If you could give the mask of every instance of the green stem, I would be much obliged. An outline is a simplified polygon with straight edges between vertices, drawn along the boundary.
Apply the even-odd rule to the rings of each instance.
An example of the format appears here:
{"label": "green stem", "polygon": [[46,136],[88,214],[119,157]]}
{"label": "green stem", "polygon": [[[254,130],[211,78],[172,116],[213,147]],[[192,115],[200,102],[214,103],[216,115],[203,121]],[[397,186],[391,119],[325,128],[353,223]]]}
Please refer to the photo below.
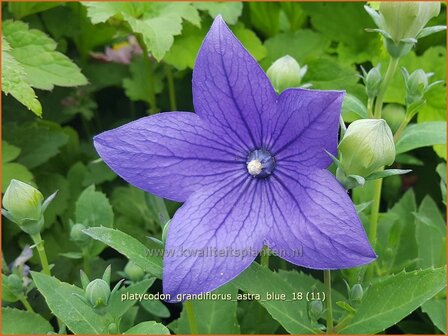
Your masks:
{"label": "green stem", "polygon": [[143,36],[142,34],[136,34],[137,40],[138,41],[140,46],[143,51],[143,58],[146,64],[146,67],[150,76],[149,80],[148,91],[148,100],[150,103],[150,111],[149,109],[150,114],[154,114],[158,112],[157,102],[155,92],[154,83],[154,79],[151,60],[149,56],[149,51],[144,41]]}
{"label": "green stem", "polygon": [[331,271],[329,270],[324,270],[324,284],[325,288],[326,310],[327,317],[326,318],[327,330],[327,334],[332,334],[333,332],[333,320],[332,303],[331,282]]}
{"label": "green stem", "polygon": [[164,68],[167,80],[170,105],[171,112],[172,111],[176,111],[177,109],[176,95],[173,76],[171,69],[169,65],[165,64]]}
{"label": "green stem", "polygon": [[338,322],[337,326],[335,328],[335,333],[339,333],[340,331],[341,330],[350,322],[353,317],[353,314],[348,314]]}
{"label": "green stem", "polygon": [[367,105],[368,118],[371,119],[373,118],[373,107],[374,99],[370,98],[368,98]]}
{"label": "green stem", "polygon": [[262,248],[260,262],[261,265],[266,267],[269,268],[269,250],[266,246]]}
{"label": "green stem", "polygon": [[44,274],[51,276],[51,274],[49,266],[47,257],[44,246],[44,242],[41,237],[40,232],[36,234],[31,236],[36,246],[40,259],[42,267],[42,270]]}
{"label": "green stem", "polygon": [[374,114],[374,118],[381,118],[382,107],[384,99],[385,94],[398,66],[399,60],[399,58],[392,58],[391,56],[387,70],[378,95],[376,100]]}
{"label": "green stem", "polygon": [[198,334],[198,329],[196,320],[192,304],[191,305],[191,301],[186,301],[184,304],[185,310],[186,308],[186,312],[188,319],[189,325],[191,334]]}
{"label": "green stem", "polygon": [[20,301],[23,305],[27,311],[35,313],[34,312],[34,311],[32,307],[25,296],[23,296],[19,298]]}
{"label": "green stem", "polygon": [[85,274],[89,277],[90,275],[90,258],[87,254],[83,253],[83,266]]}

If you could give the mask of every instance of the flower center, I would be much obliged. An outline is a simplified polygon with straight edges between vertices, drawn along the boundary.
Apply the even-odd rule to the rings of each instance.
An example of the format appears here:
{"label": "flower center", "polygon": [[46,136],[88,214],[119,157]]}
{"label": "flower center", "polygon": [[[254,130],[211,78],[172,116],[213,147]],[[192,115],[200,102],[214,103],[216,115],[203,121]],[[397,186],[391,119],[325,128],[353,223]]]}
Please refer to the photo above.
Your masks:
{"label": "flower center", "polygon": [[270,152],[264,149],[258,149],[253,151],[248,155],[246,163],[247,163],[247,169],[248,173],[255,177],[259,178],[263,178],[268,177],[272,173],[275,168],[275,160],[273,156],[272,156]]}

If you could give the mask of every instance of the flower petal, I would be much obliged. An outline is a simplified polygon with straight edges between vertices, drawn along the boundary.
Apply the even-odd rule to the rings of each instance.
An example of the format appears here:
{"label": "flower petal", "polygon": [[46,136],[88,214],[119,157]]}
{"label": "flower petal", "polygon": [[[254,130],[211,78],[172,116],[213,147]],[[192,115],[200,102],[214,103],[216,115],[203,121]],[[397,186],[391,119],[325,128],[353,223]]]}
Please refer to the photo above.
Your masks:
{"label": "flower petal", "polygon": [[155,195],[177,201],[185,201],[190,194],[204,186],[234,174],[245,169],[245,157],[227,140],[217,136],[208,129],[196,114],[187,112],[169,112],[146,117],[109,131],[102,133],[94,138],[94,145],[101,158],[120,176],[131,184]]}
{"label": "flower petal", "polygon": [[177,294],[195,294],[211,291],[233,279],[251,264],[263,246],[263,241],[268,230],[267,219],[267,183],[258,183],[244,171],[239,177],[229,181],[223,181],[216,185],[203,188],[191,196],[176,213],[170,223],[164,255],[163,280],[164,294],[171,294],[171,300],[175,302]]}
{"label": "flower petal", "polygon": [[264,137],[262,125],[270,110],[275,110],[276,94],[268,78],[257,62],[241,44],[219,15],[215,20],[202,45],[197,57],[193,73],[193,95],[195,110],[198,115],[212,126],[221,129],[231,141],[248,150],[263,147],[262,141]]}
{"label": "flower petal", "polygon": [[267,240],[270,248],[277,252],[279,256],[295,264],[314,269],[340,269],[353,267],[368,263],[374,260],[376,256],[370,245],[353,205],[347,193],[330,172],[323,170],[300,172],[284,169],[271,179],[270,188],[274,224]]}
{"label": "flower petal", "polygon": [[327,168],[332,162],[325,150],[336,155],[338,136],[339,118],[344,95],[344,91],[325,91],[301,89],[287,89],[279,96],[277,109],[269,124],[270,130],[266,133],[270,134],[270,138],[266,140],[268,147],[276,158],[277,162],[292,162],[304,168],[310,167]]}

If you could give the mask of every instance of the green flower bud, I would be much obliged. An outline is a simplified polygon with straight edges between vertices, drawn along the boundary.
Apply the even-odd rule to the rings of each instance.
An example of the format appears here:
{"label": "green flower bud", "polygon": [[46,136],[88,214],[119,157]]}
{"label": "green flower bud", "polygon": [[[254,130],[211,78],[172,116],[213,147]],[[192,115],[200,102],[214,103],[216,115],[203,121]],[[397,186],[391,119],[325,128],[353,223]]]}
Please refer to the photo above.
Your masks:
{"label": "green flower bud", "polygon": [[3,199],[3,207],[7,210],[14,220],[19,225],[26,220],[39,220],[42,216],[42,205],[44,198],[41,192],[32,186],[20,181],[13,179],[6,190]]}
{"label": "green flower bud", "polygon": [[433,75],[430,73],[426,74],[423,70],[419,69],[409,75],[403,72],[405,78],[406,88],[407,89],[406,102],[409,105],[415,102],[421,101],[423,98],[426,91],[428,87],[429,82],[428,78]]}
{"label": "green flower bud", "polygon": [[406,110],[403,105],[395,104],[388,104],[383,108],[382,115],[383,119],[387,122],[393,133],[395,133],[398,128],[406,116]]}
{"label": "green flower bud", "polygon": [[359,284],[355,284],[351,289],[349,293],[349,297],[350,303],[354,304],[356,305],[360,303],[363,297],[364,292],[362,286]]}
{"label": "green flower bud", "polygon": [[310,301],[308,305],[308,313],[310,320],[315,321],[317,321],[322,315],[323,309],[323,305],[322,301],[318,300],[313,300],[315,301]]}
{"label": "green flower bud", "polygon": [[111,293],[110,288],[106,281],[102,279],[95,279],[88,284],[85,290],[85,296],[89,303],[95,308],[100,308],[108,305],[109,298]]}
{"label": "green flower bud", "polygon": [[87,227],[82,224],[77,223],[72,226],[70,233],[70,239],[75,242],[78,246],[83,247],[89,244],[91,240],[90,240],[89,236],[88,236],[82,232]]}
{"label": "green flower bud", "polygon": [[17,297],[19,297],[23,296],[24,292],[23,281],[21,277],[16,274],[13,273],[8,276],[5,280],[6,280],[4,285],[6,286],[10,293]]}
{"label": "green flower bud", "polygon": [[379,12],[383,20],[384,26],[382,27],[391,37],[394,42],[397,43],[404,39],[415,39],[431,18],[438,16],[440,11],[441,6],[440,2],[393,2],[385,1],[380,3]]}
{"label": "green flower bud", "polygon": [[365,85],[366,93],[368,97],[373,99],[374,98],[378,95],[381,85],[382,81],[382,76],[380,71],[381,67],[381,64],[378,64],[378,65],[374,67],[367,73],[365,73],[364,80]]}
{"label": "green flower bud", "polygon": [[124,269],[124,271],[130,280],[134,282],[138,282],[138,281],[142,280],[145,274],[144,270],[133,262],[131,261],[129,261],[126,265]]}
{"label": "green flower bud", "polygon": [[3,199],[3,207],[2,214],[9,219],[17,224],[25,232],[32,235],[40,232],[44,224],[43,211],[43,203],[44,199],[42,193],[32,186],[17,180],[13,179],[6,190]]}
{"label": "green flower bud", "polygon": [[283,91],[288,88],[295,87],[300,87],[301,81],[307,70],[307,66],[300,67],[300,66],[294,58],[288,55],[287,55],[280,58],[273,63],[269,68],[266,73],[270,80],[277,93],[281,93]]}
{"label": "green flower bud", "polygon": [[395,146],[392,133],[385,120],[381,119],[363,119],[357,120],[350,124],[342,140],[339,145],[340,159],[340,163],[346,175],[356,175],[366,177],[383,166],[393,164],[395,157]]}

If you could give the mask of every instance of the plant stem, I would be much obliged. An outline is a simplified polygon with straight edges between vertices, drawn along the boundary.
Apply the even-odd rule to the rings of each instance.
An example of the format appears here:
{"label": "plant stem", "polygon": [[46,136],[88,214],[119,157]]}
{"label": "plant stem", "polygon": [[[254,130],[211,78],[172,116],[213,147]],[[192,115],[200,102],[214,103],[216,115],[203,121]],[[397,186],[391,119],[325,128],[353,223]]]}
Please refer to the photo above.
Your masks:
{"label": "plant stem", "polygon": [[260,263],[263,266],[269,268],[269,249],[265,246],[264,246],[261,252]]}
{"label": "plant stem", "polygon": [[138,41],[140,46],[143,51],[143,59],[145,63],[148,72],[150,76],[149,80],[148,91],[148,100],[150,103],[150,114],[154,114],[158,112],[157,103],[155,92],[154,83],[154,79],[151,60],[149,56],[149,51],[144,41],[143,36],[142,34],[136,34],[137,40]]}
{"label": "plant stem", "polygon": [[170,110],[172,111],[176,111],[177,109],[176,95],[174,83],[173,76],[171,69],[169,65],[165,64],[164,67],[167,80],[169,97],[170,105]]}
{"label": "plant stem", "polygon": [[23,296],[19,298],[20,301],[23,305],[27,311],[35,313],[34,312],[34,311],[32,307],[25,296]]}
{"label": "plant stem", "polygon": [[196,320],[192,304],[191,305],[191,301],[186,301],[184,304],[189,323],[190,330],[191,334],[198,334],[198,329]]}
{"label": "plant stem", "polygon": [[327,330],[327,334],[332,334],[333,332],[333,320],[332,303],[331,282],[331,271],[329,270],[324,270],[324,284],[325,288],[326,310],[327,317],[326,318]]}
{"label": "plant stem", "polygon": [[[379,213],[382,185],[382,179],[378,179],[373,181],[374,185],[373,202],[370,217],[369,236],[371,245],[373,249],[375,249],[377,237],[377,232]],[[372,264],[367,267],[366,276],[368,280],[372,277],[374,269]]]}
{"label": "plant stem", "polygon": [[385,94],[390,83],[395,73],[398,66],[399,60],[399,58],[392,58],[391,56],[389,63],[384,79],[381,86],[380,91],[377,97],[375,105],[374,118],[381,118],[382,107],[384,99]]}
{"label": "plant stem", "polygon": [[31,236],[36,246],[40,259],[43,273],[50,276],[51,274],[49,266],[47,257],[44,246],[44,242],[41,237],[40,232],[36,234]]}
{"label": "plant stem", "polygon": [[367,105],[368,118],[371,119],[373,118],[373,107],[374,99],[370,98],[368,98]]}

